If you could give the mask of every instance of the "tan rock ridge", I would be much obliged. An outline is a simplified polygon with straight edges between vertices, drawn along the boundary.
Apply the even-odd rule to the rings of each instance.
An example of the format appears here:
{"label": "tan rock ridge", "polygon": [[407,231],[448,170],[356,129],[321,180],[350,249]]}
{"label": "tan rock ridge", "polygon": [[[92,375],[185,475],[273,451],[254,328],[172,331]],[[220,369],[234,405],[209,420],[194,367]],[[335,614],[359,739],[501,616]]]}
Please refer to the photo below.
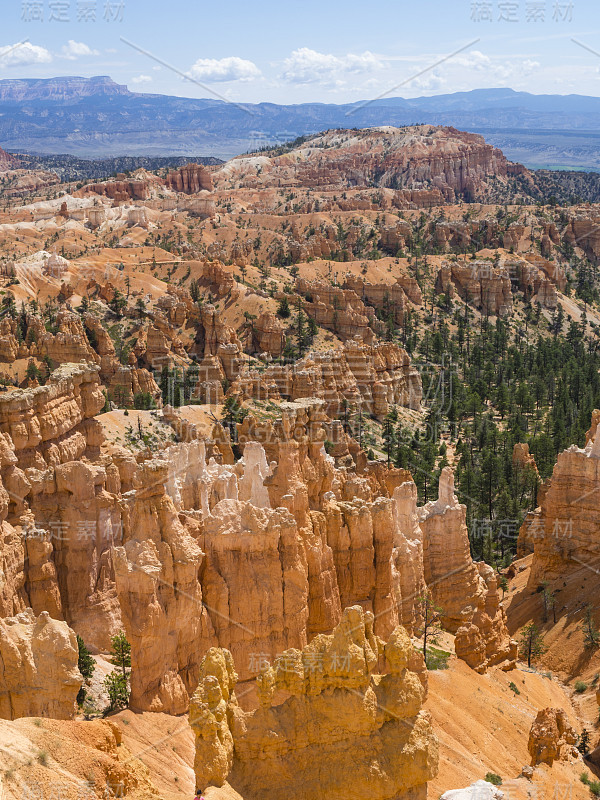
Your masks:
{"label": "tan rock ridge", "polygon": [[17,390],[0,395],[0,431],[8,435],[17,457],[20,468],[33,467],[44,470],[48,464],[59,464],[84,454],[89,442],[92,447],[98,445],[99,425],[93,418],[103,409],[105,399],[98,382],[98,367],[90,364],[64,364],[51,374],[46,385],[30,390]]}
{"label": "tan rock ridge", "polygon": [[[396,627],[385,645],[373,635],[373,617],[359,606],[345,609],[340,622],[331,635],[320,635],[301,650],[289,650],[281,654],[270,668],[266,664],[257,681],[261,707],[248,713],[239,709],[234,690],[237,677],[229,652],[211,649],[203,661],[199,686],[190,703],[190,723],[196,734],[196,778],[199,789],[227,781],[244,799],[289,797],[304,800],[315,798],[338,800],[356,792],[379,798],[426,798],[427,782],[438,773],[438,747],[428,715],[421,710],[425,692],[417,674],[412,671],[413,647],[403,628]],[[374,672],[381,657],[386,659],[387,671],[384,675]]]}
{"label": "tan rock ridge", "polygon": [[170,171],[165,178],[165,183],[167,187],[175,191],[187,194],[196,194],[202,191],[212,191],[213,185],[210,172],[204,167],[194,163],[183,165],[176,170]]}
{"label": "tan rock ridge", "polygon": [[355,340],[346,341],[343,349],[311,354],[291,365],[273,365],[261,373],[250,372],[241,374],[231,386],[230,392],[243,398],[270,399],[277,401],[284,399],[294,401],[304,398],[317,398],[325,400],[325,412],[333,418],[343,413],[344,403],[383,418],[393,404],[415,409],[420,408],[422,393],[421,378],[404,349],[393,343],[383,343],[371,346]]}
{"label": "tan rock ridge", "polygon": [[372,344],[374,340],[374,332],[370,325],[378,326],[374,311],[371,307],[364,304],[355,291],[320,281],[307,281],[299,278],[296,282],[296,292],[304,296],[303,310],[320,326],[331,330],[343,340],[353,339],[357,338],[368,344]]}
{"label": "tan rock ridge", "polygon": [[430,586],[434,604],[441,608],[444,628],[456,634],[455,646],[457,655],[478,671],[484,671],[493,664],[504,661],[506,669],[514,665],[517,654],[517,643],[510,640],[506,626],[506,616],[500,602],[495,571],[483,562],[474,563],[471,558],[469,540],[466,524],[466,506],[459,504],[454,492],[454,482],[451,468],[445,467],[441,472],[438,501],[429,503],[419,510],[419,522],[423,535],[423,559],[425,583]]}
{"label": "tan rock ridge", "polygon": [[458,197],[476,198],[485,194],[488,179],[492,176],[503,183],[511,175],[530,176],[522,165],[509,163],[502,153],[486,143],[482,136],[460,132],[455,129],[424,125],[399,128],[384,126],[359,131],[334,130],[313,136],[290,152],[276,156],[241,156],[214,173],[213,178],[218,188],[248,187],[257,188],[268,184],[276,174],[279,186],[343,189],[376,185],[397,190],[399,202],[407,204],[419,200],[419,192],[426,190],[438,200],[453,201]]}
{"label": "tan rock ridge", "polygon": [[[596,522],[598,500],[600,485],[600,444],[597,431],[582,450],[574,445],[559,454],[552,474],[541,487],[538,494],[539,507],[528,515],[519,533],[519,553],[534,551],[529,581],[531,587],[537,586],[544,580],[552,581],[564,575],[565,571],[573,571],[584,566],[594,567],[597,563],[598,529]],[[592,431],[597,423],[597,414],[595,411],[592,423]]]}
{"label": "tan rock ridge", "polygon": [[37,615],[46,610],[53,617],[68,620],[94,649],[108,648],[111,634],[120,629],[120,610],[116,595],[110,552],[115,540],[119,541],[121,528],[117,494],[120,488],[118,470],[110,464],[98,463],[103,436],[100,424],[94,417],[104,406],[104,396],[99,386],[97,366],[68,364],[56,369],[46,385],[35,389],[14,391],[0,396],[0,419],[2,454],[0,470],[4,501],[1,515],[4,535],[0,550],[3,566],[3,580],[0,586],[0,606],[8,616],[31,606]]}

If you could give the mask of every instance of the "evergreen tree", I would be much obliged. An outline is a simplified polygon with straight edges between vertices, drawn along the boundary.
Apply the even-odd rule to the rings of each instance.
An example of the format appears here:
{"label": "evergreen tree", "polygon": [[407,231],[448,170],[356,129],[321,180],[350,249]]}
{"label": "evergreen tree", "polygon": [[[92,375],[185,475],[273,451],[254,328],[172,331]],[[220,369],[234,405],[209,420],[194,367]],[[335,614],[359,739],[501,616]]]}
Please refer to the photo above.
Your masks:
{"label": "evergreen tree", "polygon": [[418,598],[418,604],[421,620],[418,630],[418,634],[423,640],[423,656],[427,666],[428,661],[428,645],[437,643],[438,638],[441,631],[441,621],[442,609],[436,606],[434,602],[430,591],[426,589],[423,595]]}
{"label": "evergreen tree", "polygon": [[122,631],[111,637],[111,653],[108,661],[120,670],[123,677],[127,678],[129,674],[129,670],[131,666],[131,646],[126,637],[125,633]]}
{"label": "evergreen tree", "polygon": [[545,647],[542,635],[537,625],[532,621],[522,629],[520,640],[520,645],[519,652],[521,657],[527,660],[528,667],[531,667],[531,663],[539,658],[545,651]]}
{"label": "evergreen tree", "polygon": [[85,679],[90,679],[95,671],[96,662],[90,653],[82,638],[77,634],[78,654],[79,652],[78,661],[78,667],[80,672]]}
{"label": "evergreen tree", "polygon": [[285,319],[289,318],[291,313],[289,303],[287,296],[284,296],[279,302],[278,308],[277,310],[277,314],[280,318]]}
{"label": "evergreen tree", "polygon": [[592,607],[588,604],[585,608],[582,626],[584,637],[584,643],[586,648],[595,649],[600,645],[600,633],[594,622],[593,612]]}

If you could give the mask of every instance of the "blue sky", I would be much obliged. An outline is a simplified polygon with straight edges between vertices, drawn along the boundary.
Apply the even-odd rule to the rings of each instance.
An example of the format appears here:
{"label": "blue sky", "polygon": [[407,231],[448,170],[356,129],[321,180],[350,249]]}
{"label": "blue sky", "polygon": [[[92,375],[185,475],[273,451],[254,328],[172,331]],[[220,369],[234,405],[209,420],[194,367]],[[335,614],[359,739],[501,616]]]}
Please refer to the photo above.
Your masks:
{"label": "blue sky", "polygon": [[[576,93],[600,96],[600,3],[596,0],[423,0],[407,1],[305,0],[301,3],[275,1],[210,3],[199,0],[2,0],[2,26],[0,30],[0,78],[109,75],[132,90],[195,97],[222,96],[236,101],[289,103],[355,101],[386,93],[408,97],[503,86],[539,93]],[[124,39],[147,52],[163,64],[133,49]],[[595,55],[573,42],[574,38],[599,54]],[[196,79],[194,84],[168,66]],[[456,55],[435,67],[431,66],[450,54]]]}

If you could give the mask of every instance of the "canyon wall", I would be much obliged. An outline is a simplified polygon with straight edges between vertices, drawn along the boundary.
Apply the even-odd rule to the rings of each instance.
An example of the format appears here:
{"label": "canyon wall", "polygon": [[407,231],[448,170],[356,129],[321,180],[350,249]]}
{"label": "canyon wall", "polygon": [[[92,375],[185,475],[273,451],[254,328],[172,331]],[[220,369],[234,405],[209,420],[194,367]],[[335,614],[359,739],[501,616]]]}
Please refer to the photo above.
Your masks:
{"label": "canyon wall", "polygon": [[598,505],[600,496],[600,440],[597,429],[598,412],[594,411],[592,431],[588,434],[588,442],[583,449],[573,445],[559,454],[551,477],[546,480],[539,490],[538,497],[539,507],[528,515],[520,530],[518,544],[520,553],[534,551],[529,583],[533,588],[545,580],[552,581],[571,571],[586,567],[596,571],[598,567],[598,544],[600,540],[597,522]]}

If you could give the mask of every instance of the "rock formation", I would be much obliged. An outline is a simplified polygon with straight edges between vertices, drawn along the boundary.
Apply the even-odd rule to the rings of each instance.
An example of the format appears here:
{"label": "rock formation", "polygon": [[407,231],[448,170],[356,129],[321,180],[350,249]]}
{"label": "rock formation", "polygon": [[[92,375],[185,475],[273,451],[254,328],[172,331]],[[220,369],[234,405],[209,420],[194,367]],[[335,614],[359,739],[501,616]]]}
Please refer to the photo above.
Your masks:
{"label": "rock formation", "polygon": [[168,173],[165,180],[165,185],[172,190],[190,195],[198,193],[202,191],[212,191],[213,187],[211,176],[209,171],[204,167],[195,163],[191,163],[182,166]]}
{"label": "rock formation", "polygon": [[583,450],[574,445],[559,454],[551,477],[544,482],[538,493],[539,508],[527,516],[519,534],[519,552],[524,553],[533,549],[534,554],[529,581],[531,587],[537,586],[544,580],[553,580],[563,575],[566,571],[588,566],[595,569],[597,565],[599,536],[597,522],[597,511],[600,486],[600,442],[596,431],[593,439],[589,439]]}
{"label": "rock formation", "polygon": [[[249,713],[240,710],[234,692],[236,676],[229,652],[211,649],[203,661],[199,685],[190,705],[190,723],[196,734],[196,782],[200,789],[227,782],[246,799],[291,797],[303,800],[314,798],[343,799],[355,791],[376,798],[425,798],[427,782],[437,774],[438,748],[428,715],[421,710],[425,692],[418,675],[412,670],[413,648],[404,629],[396,627],[385,646],[373,634],[373,616],[358,606],[345,609],[342,619],[331,635],[319,635],[303,649],[286,650],[276,658],[272,667],[266,664],[257,680],[260,707]],[[381,655],[385,658],[387,671],[382,676],[374,673]],[[278,704],[274,697],[281,692],[288,698]]]}
{"label": "rock formation", "polygon": [[412,365],[406,352],[396,344],[386,343],[371,346],[352,340],[345,343],[344,349],[310,355],[289,366],[271,366],[261,373],[255,372],[242,373],[232,385],[230,392],[244,398],[297,400],[302,398],[315,397],[326,401],[325,410],[330,417],[338,417],[346,405],[381,418],[387,414],[391,406],[398,405],[415,409],[420,408],[422,391],[420,375]]}
{"label": "rock formation", "polygon": [[147,182],[143,180],[127,180],[123,174],[122,180],[112,180],[94,184],[88,184],[74,193],[73,196],[80,197],[85,197],[90,195],[104,197],[111,200],[116,204],[129,202],[132,200],[138,200],[143,201],[149,199],[149,187]]}
{"label": "rock formation", "polygon": [[18,165],[18,160],[13,156],[0,148],[0,171],[4,171],[16,168]]}
{"label": "rock formation", "polygon": [[[480,309],[487,314],[505,316],[512,310],[512,297],[510,275],[508,268],[502,264],[496,265],[489,261],[475,260],[462,262],[458,261],[449,263],[450,270],[449,274],[453,283],[462,299]],[[446,283],[441,273],[438,279],[438,286],[444,288]]]}
{"label": "rock formation", "polygon": [[[201,657],[210,646],[226,647],[233,655],[241,681],[255,676],[263,659],[272,660],[289,647],[301,649],[316,635],[330,632],[339,623],[343,607],[358,604],[373,614],[374,631],[386,638],[399,623],[416,632],[420,618],[419,598],[428,582],[448,606],[447,629],[457,632],[457,653],[480,672],[496,662],[511,665],[516,654],[507,634],[493,570],[483,564],[473,565],[469,553],[464,511],[450,492],[451,477],[445,472],[440,503],[417,509],[415,485],[406,471],[369,468],[360,476],[337,471],[323,447],[329,423],[321,401],[313,400],[282,404],[282,420],[274,427],[259,427],[247,418],[238,427],[243,456],[237,463],[223,464],[208,455],[208,443],[200,441],[172,445],[161,456],[137,466],[125,460],[119,464],[123,490],[135,485],[136,493],[126,492],[123,503],[123,544],[114,551],[117,596],[132,649],[132,705],[137,708],[181,713],[187,706],[188,695],[198,679]],[[449,551],[452,555],[450,571],[443,563]],[[448,552],[448,530],[453,543]]]}
{"label": "rock formation", "polygon": [[490,177],[503,183],[512,175],[521,175],[525,181],[530,180],[530,174],[522,165],[509,163],[500,151],[487,144],[481,136],[462,132],[450,127],[446,128],[424,125],[401,128],[386,126],[359,131],[335,130],[311,137],[291,152],[275,156],[261,155],[259,163],[257,157],[240,157],[229,162],[226,168],[216,172],[213,177],[218,187],[229,188],[239,187],[258,188],[273,180],[274,171],[279,186],[340,189],[371,186],[388,187],[397,191],[399,204],[426,205],[427,194],[431,205],[454,201],[458,197],[473,199],[485,196]]}
{"label": "rock formation", "polygon": [[576,732],[570,724],[564,710],[553,708],[544,708],[539,711],[531,729],[528,744],[528,748],[531,758],[532,767],[542,763],[552,766],[554,760],[567,760],[571,757],[577,758],[579,754],[575,747],[578,737]]}
{"label": "rock formation", "polygon": [[31,609],[27,609],[16,616],[0,619],[0,718],[13,719],[26,716],[38,716],[68,719],[74,714],[76,696],[83,680],[78,668],[78,648],[75,634],[65,623],[53,620],[45,610],[37,618]]}
{"label": "rock formation", "polygon": [[492,568],[482,562],[474,563],[471,558],[466,519],[466,506],[459,504],[454,492],[453,472],[446,466],[441,472],[438,501],[429,503],[419,510],[419,522],[423,535],[423,559],[425,583],[430,586],[434,604],[440,608],[444,627],[456,634],[455,646],[457,655],[478,671],[484,671],[493,664],[504,660],[506,669],[513,666],[517,655],[517,644],[509,639],[504,611],[500,603],[496,576]]}
{"label": "rock formation", "polygon": [[376,324],[376,317],[373,309],[365,304],[353,290],[341,288],[324,282],[298,279],[296,283],[296,292],[304,296],[303,310],[320,326],[335,332],[342,340],[357,339],[368,344],[372,344],[374,340],[374,333],[370,325]]}
{"label": "rock formation", "polygon": [[116,493],[120,489],[118,471],[114,466],[98,462],[103,437],[100,424],[94,417],[104,406],[104,396],[99,386],[97,366],[67,364],[54,371],[47,385],[28,390],[17,390],[0,396],[0,430],[2,434],[2,464],[0,471],[5,494],[2,511],[4,540],[0,553],[4,564],[0,595],[4,597],[5,615],[16,614],[30,605],[37,615],[46,609],[53,617],[65,619],[94,648],[108,648],[111,634],[120,628],[120,611],[115,591],[110,552],[112,545],[120,541],[120,514]]}

